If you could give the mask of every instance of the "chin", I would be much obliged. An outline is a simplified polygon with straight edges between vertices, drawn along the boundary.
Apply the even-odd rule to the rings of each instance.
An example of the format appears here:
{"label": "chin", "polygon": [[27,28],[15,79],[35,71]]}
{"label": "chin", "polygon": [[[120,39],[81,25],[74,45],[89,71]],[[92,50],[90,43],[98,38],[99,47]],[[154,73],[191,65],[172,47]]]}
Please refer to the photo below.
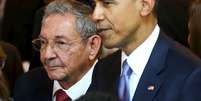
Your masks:
{"label": "chin", "polygon": [[113,48],[117,48],[114,46],[116,45],[110,42],[106,42],[105,41],[104,46],[109,49]]}
{"label": "chin", "polygon": [[54,73],[50,72],[49,71],[48,76],[51,80],[61,80],[66,76],[60,75],[58,74],[60,73]]}

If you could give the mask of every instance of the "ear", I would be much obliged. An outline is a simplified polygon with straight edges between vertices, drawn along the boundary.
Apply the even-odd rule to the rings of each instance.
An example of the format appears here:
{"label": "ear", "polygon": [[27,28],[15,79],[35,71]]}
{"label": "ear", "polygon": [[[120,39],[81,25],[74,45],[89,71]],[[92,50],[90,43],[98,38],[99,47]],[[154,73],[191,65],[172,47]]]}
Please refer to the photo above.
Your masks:
{"label": "ear", "polygon": [[140,11],[141,16],[146,16],[153,12],[155,4],[155,0],[142,0],[142,6],[141,13]]}
{"label": "ear", "polygon": [[90,51],[89,56],[89,60],[94,60],[97,56],[100,50],[101,46],[101,37],[98,35],[94,35],[90,37],[89,37],[88,42],[89,48],[88,46],[89,49],[89,53]]}

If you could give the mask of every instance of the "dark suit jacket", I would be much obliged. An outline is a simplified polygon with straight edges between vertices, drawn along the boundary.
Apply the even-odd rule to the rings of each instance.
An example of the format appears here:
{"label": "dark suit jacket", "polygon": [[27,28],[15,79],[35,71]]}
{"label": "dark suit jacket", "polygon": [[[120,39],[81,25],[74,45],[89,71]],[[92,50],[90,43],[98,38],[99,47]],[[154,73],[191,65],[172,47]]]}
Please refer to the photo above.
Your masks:
{"label": "dark suit jacket", "polygon": [[[52,101],[53,82],[54,81],[50,80],[45,70],[46,69],[40,68],[36,68],[21,76],[21,77],[17,82],[15,86],[14,95],[14,101]],[[88,90],[87,93],[89,93],[95,91],[97,92],[98,90],[94,89],[97,87],[93,87],[93,85],[91,85]],[[95,85],[97,84],[93,84]],[[102,86],[98,86],[100,87]],[[98,88],[100,89],[102,88]]]}
{"label": "dark suit jacket", "polygon": [[[141,77],[135,93],[132,101],[201,101],[201,66],[200,61],[198,58],[185,48],[167,37],[161,33],[160,33],[159,37],[154,47],[149,60],[145,68]],[[110,92],[115,94],[117,89],[117,83],[119,75],[120,75],[121,51],[117,51],[117,52],[98,62],[98,63],[94,71],[94,75],[95,73],[93,84],[98,87],[102,87],[101,90],[106,92]],[[147,88],[152,87],[151,90]]]}
{"label": "dark suit jacket", "polygon": [[14,101],[52,101],[53,82],[48,78],[47,74],[44,69],[40,68],[38,68],[28,72],[21,76],[21,78],[17,80],[14,91]]}

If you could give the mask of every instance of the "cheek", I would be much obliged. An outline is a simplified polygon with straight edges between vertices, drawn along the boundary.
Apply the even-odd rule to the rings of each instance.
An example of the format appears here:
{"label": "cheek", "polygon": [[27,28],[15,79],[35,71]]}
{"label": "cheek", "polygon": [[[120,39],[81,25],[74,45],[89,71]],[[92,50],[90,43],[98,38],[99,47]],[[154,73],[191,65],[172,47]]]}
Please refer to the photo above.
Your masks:
{"label": "cheek", "polygon": [[124,27],[125,21],[125,20],[124,16],[122,16],[118,13],[120,12],[113,12],[112,14],[108,14],[107,18],[109,23],[113,26],[113,29],[115,32],[119,32],[121,29],[123,25]]}
{"label": "cheek", "polygon": [[66,65],[70,63],[72,59],[73,55],[72,53],[66,52],[67,53],[62,53],[58,54],[58,57],[60,60],[61,61]]}
{"label": "cheek", "polygon": [[[60,52],[62,53],[58,54],[58,57],[60,60],[61,61],[67,66],[68,66],[70,65],[75,63],[72,63],[78,61],[76,58],[78,54],[76,50],[70,50],[67,52]],[[79,59],[79,58],[78,57],[78,59]]]}

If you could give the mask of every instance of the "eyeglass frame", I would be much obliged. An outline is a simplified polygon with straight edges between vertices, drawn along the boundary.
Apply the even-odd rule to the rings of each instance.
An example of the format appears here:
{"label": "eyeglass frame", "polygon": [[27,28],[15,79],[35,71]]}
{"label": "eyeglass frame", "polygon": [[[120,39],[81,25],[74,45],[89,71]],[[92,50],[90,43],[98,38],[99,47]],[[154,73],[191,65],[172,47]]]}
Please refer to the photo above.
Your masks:
{"label": "eyeglass frame", "polygon": [[[64,42],[58,43],[60,42],[56,43],[56,41],[53,40],[56,40],[57,39],[53,39],[52,43],[53,42],[53,44],[52,44],[51,45],[49,41],[48,43],[48,41],[44,39],[39,37],[40,38],[33,39],[32,41],[32,45],[34,49],[34,50],[38,51],[42,51],[46,49],[49,43],[50,44],[50,47],[53,49],[55,49],[55,46],[58,47],[56,48],[58,51],[58,49],[62,51],[68,51],[73,44],[75,44],[75,42],[79,42],[78,43],[82,42],[87,39],[89,38],[84,39],[82,38],[83,39],[78,39],[66,42],[65,44]],[[59,44],[62,45],[62,44],[66,46],[64,47],[69,47],[65,49],[66,48],[58,48],[61,47],[60,45],[59,47]],[[42,39],[45,43],[44,42],[44,46],[40,45],[42,42],[41,43]],[[40,43],[37,47],[37,41],[40,41]],[[56,45],[54,44],[58,44]],[[38,48],[39,47],[41,48]]]}

